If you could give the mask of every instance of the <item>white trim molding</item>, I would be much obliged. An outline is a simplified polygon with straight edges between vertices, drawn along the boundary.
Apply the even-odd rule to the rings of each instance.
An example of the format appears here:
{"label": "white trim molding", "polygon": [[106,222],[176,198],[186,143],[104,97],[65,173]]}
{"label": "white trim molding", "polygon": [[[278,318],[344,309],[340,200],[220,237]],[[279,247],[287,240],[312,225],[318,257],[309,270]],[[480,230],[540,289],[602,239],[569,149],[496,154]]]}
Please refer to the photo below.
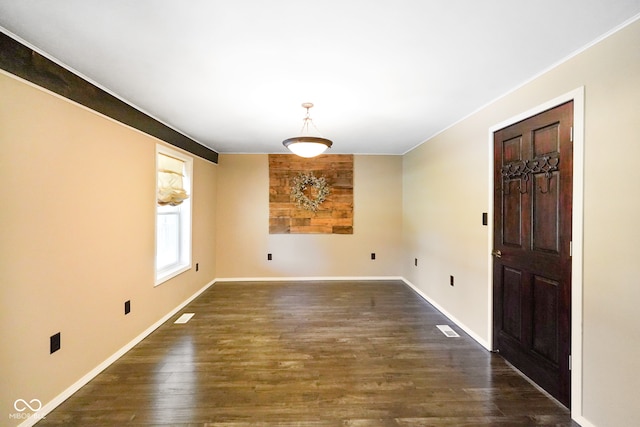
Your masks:
{"label": "white trim molding", "polygon": [[232,278],[215,278],[214,283],[221,282],[278,282],[301,281],[398,281],[396,280],[404,281],[403,277],[397,276],[333,276],[329,277],[325,276],[319,276],[315,277],[254,277]]}

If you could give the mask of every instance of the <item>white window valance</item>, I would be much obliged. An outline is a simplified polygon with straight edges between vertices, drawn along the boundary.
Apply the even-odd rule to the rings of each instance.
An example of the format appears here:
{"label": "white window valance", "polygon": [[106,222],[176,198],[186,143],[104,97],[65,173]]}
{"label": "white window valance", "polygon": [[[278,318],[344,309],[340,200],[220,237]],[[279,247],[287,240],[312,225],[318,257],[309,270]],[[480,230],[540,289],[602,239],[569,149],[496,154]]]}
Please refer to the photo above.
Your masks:
{"label": "white window valance", "polygon": [[180,204],[189,197],[183,185],[184,170],[185,162],[179,159],[158,152],[158,166],[157,164],[158,178],[157,203],[162,206],[168,205],[175,206]]}

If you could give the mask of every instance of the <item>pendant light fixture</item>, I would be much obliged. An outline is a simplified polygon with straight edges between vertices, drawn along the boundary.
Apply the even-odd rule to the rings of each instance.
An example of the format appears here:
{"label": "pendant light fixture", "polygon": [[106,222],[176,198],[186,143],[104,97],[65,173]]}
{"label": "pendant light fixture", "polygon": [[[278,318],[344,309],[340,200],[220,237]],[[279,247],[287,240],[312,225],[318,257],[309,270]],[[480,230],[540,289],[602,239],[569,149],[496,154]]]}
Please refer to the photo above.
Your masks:
{"label": "pendant light fixture", "polygon": [[299,156],[309,158],[317,156],[321,154],[332,146],[332,141],[319,136],[313,136],[309,135],[310,125],[319,133],[310,116],[309,109],[313,107],[313,103],[303,103],[302,107],[306,109],[306,115],[303,121],[303,125],[301,131],[301,136],[293,137],[283,141],[283,145],[293,153]]}

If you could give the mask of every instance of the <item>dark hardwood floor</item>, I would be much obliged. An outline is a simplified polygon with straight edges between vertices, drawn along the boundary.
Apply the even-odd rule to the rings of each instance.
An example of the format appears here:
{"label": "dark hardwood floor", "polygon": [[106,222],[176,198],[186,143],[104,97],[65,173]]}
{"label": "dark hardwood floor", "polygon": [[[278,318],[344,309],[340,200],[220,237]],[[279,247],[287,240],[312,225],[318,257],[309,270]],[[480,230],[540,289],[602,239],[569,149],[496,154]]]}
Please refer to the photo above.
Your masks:
{"label": "dark hardwood floor", "polygon": [[[216,283],[182,311],[196,314],[187,324],[174,324],[175,316],[47,416],[38,425],[118,426],[123,425],[176,425],[240,427],[249,426],[530,426],[574,426],[566,409],[544,395],[505,363],[502,358],[487,351],[461,331],[402,282],[288,282]],[[436,324],[450,324],[461,338],[447,338],[436,328]]]}

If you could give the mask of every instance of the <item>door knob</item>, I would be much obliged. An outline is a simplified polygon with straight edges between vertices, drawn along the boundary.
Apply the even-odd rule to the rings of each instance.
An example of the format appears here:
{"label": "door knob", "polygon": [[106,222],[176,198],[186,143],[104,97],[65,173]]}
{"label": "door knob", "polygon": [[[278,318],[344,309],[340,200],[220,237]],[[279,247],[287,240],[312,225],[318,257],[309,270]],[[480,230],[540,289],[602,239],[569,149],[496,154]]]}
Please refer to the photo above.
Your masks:
{"label": "door knob", "polygon": [[500,250],[493,250],[492,253],[493,256],[497,258],[501,258],[502,254]]}

